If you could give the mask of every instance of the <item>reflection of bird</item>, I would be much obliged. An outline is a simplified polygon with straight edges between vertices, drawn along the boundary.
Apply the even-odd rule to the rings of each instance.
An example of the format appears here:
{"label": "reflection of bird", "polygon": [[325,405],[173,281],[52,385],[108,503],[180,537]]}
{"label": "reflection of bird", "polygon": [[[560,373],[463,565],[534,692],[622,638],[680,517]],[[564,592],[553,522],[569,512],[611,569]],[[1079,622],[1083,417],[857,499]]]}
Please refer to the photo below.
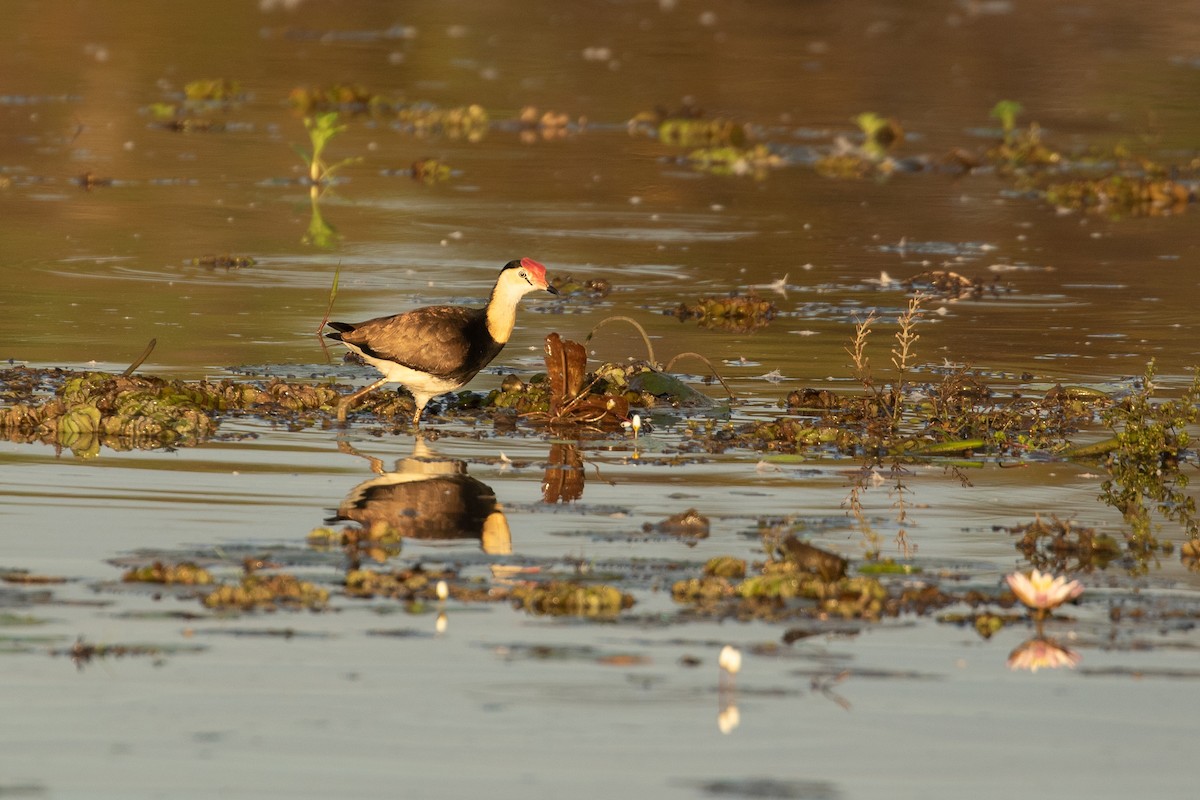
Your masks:
{"label": "reflection of bird", "polygon": [[[487,553],[500,554],[511,552],[511,537],[506,518],[493,490],[482,482],[467,475],[466,462],[451,459],[433,460],[422,439],[418,439],[412,457],[399,460],[394,471],[385,473],[380,459],[370,458],[372,468],[379,476],[355,486],[339,505],[336,515],[328,519],[328,523],[352,521],[369,530],[374,524],[382,522],[404,537],[427,540],[481,539],[481,548]],[[341,450],[358,454],[344,443]]]}
{"label": "reflection of bird", "polygon": [[439,305],[420,308],[401,314],[355,323],[329,322],[336,331],[325,336],[343,344],[381,372],[384,378],[340,400],[338,407],[338,420],[345,420],[348,408],[367,393],[389,382],[402,383],[413,395],[416,407],[412,422],[418,426],[423,409],[431,398],[461,388],[498,355],[511,336],[518,302],[527,293],[537,290],[559,293],[547,283],[545,266],[535,261],[525,258],[511,261],[502,268],[486,307],[478,309],[460,306]]}

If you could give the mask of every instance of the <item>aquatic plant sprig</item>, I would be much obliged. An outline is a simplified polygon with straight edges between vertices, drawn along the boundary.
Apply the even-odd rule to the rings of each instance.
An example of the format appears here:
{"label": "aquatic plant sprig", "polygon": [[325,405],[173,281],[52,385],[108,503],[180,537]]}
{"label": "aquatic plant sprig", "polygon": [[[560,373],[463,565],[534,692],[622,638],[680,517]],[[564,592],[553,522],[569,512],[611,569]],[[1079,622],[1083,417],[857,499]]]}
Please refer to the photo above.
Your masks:
{"label": "aquatic plant sprig", "polygon": [[1187,461],[1190,438],[1187,428],[1200,420],[1200,368],[1194,369],[1192,382],[1177,400],[1156,401],[1156,363],[1152,359],[1147,365],[1138,390],[1103,412],[1100,419],[1115,433],[1104,464],[1110,476],[1102,483],[1100,499],[1120,511],[1131,528],[1129,542],[1131,550],[1147,553],[1161,546],[1152,529],[1152,508],[1165,518],[1177,522],[1193,542],[1200,540],[1200,526],[1194,497],[1186,491],[1190,480],[1180,467]]}
{"label": "aquatic plant sprig", "polygon": [[314,188],[329,183],[336,171],[348,165],[360,162],[362,158],[356,157],[345,158],[331,165],[324,160],[324,151],[334,137],[348,128],[345,124],[338,124],[339,113],[332,111],[304,117],[303,122],[309,136],[312,149],[311,153],[295,148],[308,167],[309,171],[309,179]]}

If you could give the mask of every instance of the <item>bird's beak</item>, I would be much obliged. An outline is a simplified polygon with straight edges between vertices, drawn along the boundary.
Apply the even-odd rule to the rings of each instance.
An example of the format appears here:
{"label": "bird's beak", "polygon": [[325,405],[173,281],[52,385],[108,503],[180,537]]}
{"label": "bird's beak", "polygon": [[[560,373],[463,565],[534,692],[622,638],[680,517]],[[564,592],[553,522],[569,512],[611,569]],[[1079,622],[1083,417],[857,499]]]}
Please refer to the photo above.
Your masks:
{"label": "bird's beak", "polygon": [[555,287],[547,283],[548,284],[544,287],[546,291],[553,295],[559,295],[560,291]]}

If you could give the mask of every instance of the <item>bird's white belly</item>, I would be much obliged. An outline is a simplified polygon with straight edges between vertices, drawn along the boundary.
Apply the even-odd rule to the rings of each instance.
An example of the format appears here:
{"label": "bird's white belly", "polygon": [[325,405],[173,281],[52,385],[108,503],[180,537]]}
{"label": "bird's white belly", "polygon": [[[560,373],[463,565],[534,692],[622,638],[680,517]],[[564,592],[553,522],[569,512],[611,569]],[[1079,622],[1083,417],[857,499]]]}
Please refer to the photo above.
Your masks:
{"label": "bird's white belly", "polygon": [[463,385],[456,381],[430,375],[387,360],[379,359],[362,352],[358,347],[342,342],[391,381],[402,384],[415,394],[419,393],[431,397],[456,390]]}

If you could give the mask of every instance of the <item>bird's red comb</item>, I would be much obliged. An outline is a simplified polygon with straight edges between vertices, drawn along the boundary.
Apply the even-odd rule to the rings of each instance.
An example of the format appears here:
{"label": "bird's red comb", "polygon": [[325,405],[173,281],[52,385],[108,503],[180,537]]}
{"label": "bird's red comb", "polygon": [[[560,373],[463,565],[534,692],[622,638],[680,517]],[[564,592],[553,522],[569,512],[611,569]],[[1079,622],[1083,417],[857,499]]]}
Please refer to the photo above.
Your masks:
{"label": "bird's red comb", "polygon": [[530,272],[544,281],[545,279],[546,267],[540,263],[528,258],[522,258],[520,263],[522,267],[530,271]]}

